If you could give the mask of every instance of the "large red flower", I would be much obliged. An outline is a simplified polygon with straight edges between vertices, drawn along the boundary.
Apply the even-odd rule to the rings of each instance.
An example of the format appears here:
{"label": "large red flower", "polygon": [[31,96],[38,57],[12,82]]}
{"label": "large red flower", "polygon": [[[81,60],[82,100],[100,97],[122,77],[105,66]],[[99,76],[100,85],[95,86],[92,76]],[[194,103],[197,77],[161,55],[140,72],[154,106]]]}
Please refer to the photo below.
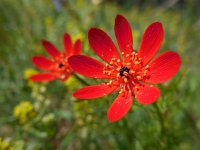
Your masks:
{"label": "large red flower", "polygon": [[56,79],[58,79],[62,81],[65,81],[73,72],[72,68],[69,66],[68,61],[69,56],[80,54],[80,53],[82,49],[82,44],[79,38],[75,42],[75,44],[72,43],[72,40],[69,34],[67,33],[65,33],[63,37],[64,52],[62,53],[52,44],[49,41],[43,40],[42,43],[45,49],[52,57],[52,59],[49,59],[42,56],[34,56],[32,59],[33,64],[40,69],[45,70],[45,72],[35,74],[30,77],[31,80],[39,82],[46,81],[50,81]]}
{"label": "large red flower", "polygon": [[69,58],[69,63],[74,70],[81,74],[92,78],[109,79],[108,82],[98,85],[88,86],[80,89],[74,93],[74,96],[81,99],[91,99],[101,97],[115,91],[119,91],[119,94],[110,107],[107,113],[109,121],[114,122],[122,118],[132,106],[133,98],[135,96],[140,104],[152,104],[160,97],[160,90],[155,86],[149,84],[158,84],[166,81],[176,74],[179,69],[181,62],[179,55],[175,52],[170,51],[162,53],[156,59],[152,60],[160,47],[163,39],[164,33],[162,25],[160,22],[154,22],[148,27],[144,33],[138,52],[133,49],[133,42],[131,28],[127,20],[122,15],[117,15],[114,28],[115,34],[121,53],[120,55],[111,38],[103,31],[97,28],[92,28],[89,30],[88,37],[90,45],[97,55],[107,63],[104,64],[92,58],[82,55],[76,55]]}

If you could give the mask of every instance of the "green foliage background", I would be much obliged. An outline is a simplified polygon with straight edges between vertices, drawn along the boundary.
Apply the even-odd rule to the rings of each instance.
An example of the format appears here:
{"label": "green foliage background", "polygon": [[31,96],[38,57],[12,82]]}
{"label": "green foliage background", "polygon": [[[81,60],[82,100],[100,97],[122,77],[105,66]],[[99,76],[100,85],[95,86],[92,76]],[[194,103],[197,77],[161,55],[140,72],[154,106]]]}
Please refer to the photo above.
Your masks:
{"label": "green foliage background", "polygon": [[[172,1],[146,1],[128,0],[124,1],[82,0],[61,0],[58,6],[57,0],[1,0],[0,4],[0,116],[0,149],[5,150],[9,149],[20,150],[61,150],[66,149],[70,150],[77,149],[87,150],[100,149],[110,150],[114,149],[123,150],[127,149],[144,150],[196,150],[200,149],[200,100],[199,96],[200,82],[199,78],[200,72],[199,65],[200,48],[199,43],[200,37],[200,13],[198,8],[199,4],[198,0]],[[155,21],[162,21],[165,32],[165,38],[159,53],[170,49],[179,53],[182,59],[182,65],[178,74],[168,82],[158,86],[160,87],[162,95],[156,104],[145,106],[140,105],[135,101],[130,111],[123,119],[116,123],[109,123],[107,119],[106,112],[116,96],[116,93],[93,101],[79,101],[71,96],[75,90],[86,85],[73,78],[66,82],[55,81],[48,83],[34,83],[27,80],[27,75],[34,67],[31,62],[31,57],[38,54],[47,55],[41,44],[41,39],[47,39],[53,43],[61,50],[63,50],[62,37],[65,32],[70,33],[74,39],[78,37],[82,39],[84,48],[83,53],[96,58],[88,44],[87,33],[90,27],[99,27],[105,31],[115,40],[113,28],[115,16],[119,13],[124,15],[129,21],[133,29],[134,45],[134,49],[138,48],[143,33],[146,27],[151,23]],[[26,114],[24,122],[20,122],[20,117],[16,117],[14,110],[24,101],[28,101],[33,108],[35,115],[31,117],[30,114]],[[96,83],[100,81],[79,76],[90,84]],[[19,107],[19,111],[27,110],[27,107]]]}

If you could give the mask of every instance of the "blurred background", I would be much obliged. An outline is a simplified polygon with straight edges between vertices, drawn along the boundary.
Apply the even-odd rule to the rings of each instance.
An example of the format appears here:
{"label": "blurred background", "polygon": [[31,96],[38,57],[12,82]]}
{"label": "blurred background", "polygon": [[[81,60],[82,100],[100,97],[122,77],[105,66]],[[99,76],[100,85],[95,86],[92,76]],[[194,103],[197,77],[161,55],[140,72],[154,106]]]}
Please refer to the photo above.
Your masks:
{"label": "blurred background", "polygon": [[[157,0],[47,0],[1,0],[0,3],[0,115],[0,150],[116,150],[200,150],[200,100],[199,96],[200,82],[199,78],[200,72],[200,48],[199,44],[200,40],[200,12],[199,8],[200,4],[200,0],[169,0],[167,1]],[[135,100],[132,108],[124,118],[115,123],[108,123],[106,112],[116,96],[116,94],[112,94],[108,96],[91,101],[79,101],[71,96],[74,91],[85,85],[78,81],[73,77],[63,83],[57,80],[47,83],[35,83],[28,80],[28,77],[39,70],[32,65],[31,58],[35,55],[40,55],[48,56],[41,44],[41,39],[46,39],[52,42],[61,50],[63,50],[62,37],[65,32],[71,34],[73,39],[81,38],[83,42],[83,53],[91,56],[96,57],[88,44],[87,35],[89,27],[99,27],[108,33],[116,43],[113,29],[115,16],[122,13],[129,21],[132,27],[134,42],[134,48],[137,50],[143,33],[146,27],[154,21],[162,21],[165,32],[165,35],[163,43],[159,53],[168,50],[176,51],[181,55],[182,61],[182,65],[178,74],[168,82],[158,86],[162,94],[157,104],[148,106],[140,105]],[[100,81],[79,76],[92,85]]]}

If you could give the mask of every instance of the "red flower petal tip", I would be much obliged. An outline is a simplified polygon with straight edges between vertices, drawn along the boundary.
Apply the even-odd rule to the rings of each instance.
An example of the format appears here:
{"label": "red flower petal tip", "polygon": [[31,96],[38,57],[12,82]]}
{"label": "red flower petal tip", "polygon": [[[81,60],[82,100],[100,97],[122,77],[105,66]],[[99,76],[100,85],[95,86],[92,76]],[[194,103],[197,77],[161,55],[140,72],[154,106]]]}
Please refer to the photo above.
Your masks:
{"label": "red flower petal tip", "polygon": [[155,22],[148,26],[148,27],[145,31],[143,35],[142,39],[138,52],[138,56],[143,59],[143,63],[146,64],[153,58],[158,51],[162,43],[164,35],[164,32],[162,24],[159,22]]}
{"label": "red flower petal tip", "polygon": [[132,105],[133,100],[132,99],[132,95],[130,93],[125,96],[124,97],[123,93],[119,95],[118,96],[115,100],[111,105],[107,113],[108,119],[111,122],[115,122],[121,119],[130,109]]}
{"label": "red flower petal tip", "polygon": [[169,80],[171,78],[177,73],[180,67],[181,63],[181,59],[178,53],[170,51],[166,52],[165,52],[160,55],[149,64],[150,71],[148,72],[149,76],[149,77],[146,81],[146,82],[155,84],[162,83]]}
{"label": "red flower petal tip", "polygon": [[117,17],[115,19],[115,23],[114,28],[117,41],[120,49],[125,55],[132,52],[133,48],[133,41],[131,27],[126,19],[127,18],[125,18],[121,15],[117,15]]}
{"label": "red flower petal tip", "polygon": [[135,94],[137,99],[140,104],[151,104],[157,101],[160,96],[160,90],[156,87],[155,86],[144,85],[142,86],[141,86],[138,88],[139,89],[135,91]]}
{"label": "red flower petal tip", "polygon": [[103,31],[97,28],[91,28],[88,33],[88,38],[91,48],[95,51],[97,55],[105,61],[108,62],[110,62],[113,57],[117,58],[115,59],[120,59],[120,56],[111,38]]}

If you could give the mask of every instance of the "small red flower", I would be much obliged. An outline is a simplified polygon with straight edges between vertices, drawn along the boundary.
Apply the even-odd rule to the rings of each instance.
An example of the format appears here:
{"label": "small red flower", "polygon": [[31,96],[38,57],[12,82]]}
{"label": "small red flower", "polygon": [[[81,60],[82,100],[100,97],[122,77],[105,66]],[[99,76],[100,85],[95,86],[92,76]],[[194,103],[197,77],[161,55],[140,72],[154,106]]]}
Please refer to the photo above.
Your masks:
{"label": "small red flower", "polygon": [[181,62],[179,55],[175,52],[170,51],[160,54],[156,59],[152,60],[160,47],[163,39],[164,33],[163,28],[161,23],[157,22],[152,23],[146,30],[143,36],[138,52],[133,49],[133,42],[131,28],[127,20],[122,15],[117,15],[114,28],[115,34],[121,53],[120,55],[111,38],[103,31],[97,28],[92,28],[89,30],[88,37],[90,45],[97,55],[107,63],[105,65],[95,59],[82,55],[76,55],[69,58],[69,63],[74,70],[81,74],[92,78],[109,79],[109,82],[98,85],[88,86],[80,89],[74,93],[74,96],[81,99],[91,99],[101,97],[115,91],[119,91],[119,94],[108,110],[107,114],[109,121],[114,122],[122,118],[132,106],[133,98],[135,96],[140,104],[152,104],[160,97],[160,90],[155,86],[149,84],[158,84],[166,81],[176,74],[179,69]]}
{"label": "small red flower", "polygon": [[43,40],[42,43],[47,52],[52,56],[52,59],[51,60],[42,56],[34,56],[32,59],[33,64],[40,69],[45,70],[45,72],[36,74],[31,76],[30,79],[34,81],[40,82],[45,81],[50,81],[56,79],[58,79],[62,81],[65,81],[73,72],[72,68],[69,66],[68,61],[68,57],[74,55],[80,54],[80,53],[82,49],[82,44],[80,40],[81,39],[76,40],[75,44],[73,44],[70,35],[67,33],[65,33],[63,37],[64,52],[62,53],[52,44],[49,41]]}

